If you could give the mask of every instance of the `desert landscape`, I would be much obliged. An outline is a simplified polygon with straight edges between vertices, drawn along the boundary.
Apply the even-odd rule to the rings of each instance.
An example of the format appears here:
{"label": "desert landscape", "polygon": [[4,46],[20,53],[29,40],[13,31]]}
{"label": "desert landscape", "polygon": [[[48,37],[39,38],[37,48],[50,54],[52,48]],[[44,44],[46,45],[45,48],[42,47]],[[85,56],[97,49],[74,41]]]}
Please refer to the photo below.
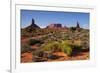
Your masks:
{"label": "desert landscape", "polygon": [[76,21],[75,25],[77,26],[68,27],[67,24],[65,27],[63,24],[59,23],[52,23],[46,24],[48,25],[43,28],[42,28],[37,24],[36,23],[34,18],[32,18],[30,23],[31,24],[24,28],[21,28],[21,63],[25,63],[40,62],[44,62],[61,61],[67,61],[84,60],[89,60],[89,55],[90,57],[89,53],[90,49],[89,44],[89,29],[82,28],[80,25],[81,25],[79,21]]}

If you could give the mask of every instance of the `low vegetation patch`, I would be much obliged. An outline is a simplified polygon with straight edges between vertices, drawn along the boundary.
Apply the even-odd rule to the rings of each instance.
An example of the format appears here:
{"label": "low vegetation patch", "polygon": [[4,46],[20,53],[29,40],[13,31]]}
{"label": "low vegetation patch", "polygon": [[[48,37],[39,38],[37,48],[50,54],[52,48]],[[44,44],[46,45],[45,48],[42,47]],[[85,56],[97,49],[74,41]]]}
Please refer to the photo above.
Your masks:
{"label": "low vegetation patch", "polygon": [[72,49],[68,44],[68,43],[63,41],[61,42],[54,41],[46,44],[43,44],[41,47],[42,50],[45,51],[58,52],[63,52],[67,54],[67,55],[71,55],[72,53]]}
{"label": "low vegetation patch", "polygon": [[21,53],[30,52],[32,50],[29,45],[23,44],[21,46]]}
{"label": "low vegetation patch", "polygon": [[29,41],[29,45],[41,44],[44,43],[39,40],[34,39],[30,39]]}

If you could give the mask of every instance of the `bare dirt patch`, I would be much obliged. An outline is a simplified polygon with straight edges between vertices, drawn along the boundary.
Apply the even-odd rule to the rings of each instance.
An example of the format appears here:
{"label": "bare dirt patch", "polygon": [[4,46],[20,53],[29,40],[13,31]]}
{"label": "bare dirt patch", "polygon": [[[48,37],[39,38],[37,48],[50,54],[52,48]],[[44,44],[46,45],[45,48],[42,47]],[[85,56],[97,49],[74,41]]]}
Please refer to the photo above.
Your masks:
{"label": "bare dirt patch", "polygon": [[33,55],[32,54],[32,53],[25,52],[27,53],[22,53],[21,56],[21,62],[24,63],[29,62],[27,63],[32,62]]}

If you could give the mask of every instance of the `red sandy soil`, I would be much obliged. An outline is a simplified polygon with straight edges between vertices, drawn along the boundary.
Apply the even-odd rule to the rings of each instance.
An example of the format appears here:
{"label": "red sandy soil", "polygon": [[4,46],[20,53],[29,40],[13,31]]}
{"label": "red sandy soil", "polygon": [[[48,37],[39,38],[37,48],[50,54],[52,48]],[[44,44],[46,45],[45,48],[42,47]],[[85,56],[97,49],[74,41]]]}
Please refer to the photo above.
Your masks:
{"label": "red sandy soil", "polygon": [[75,56],[72,56],[70,60],[88,60],[89,58],[89,52],[82,52],[77,55]]}
{"label": "red sandy soil", "polygon": [[39,48],[40,47],[38,47],[34,45],[30,47],[34,50],[35,50]]}
{"label": "red sandy soil", "polygon": [[27,63],[32,62],[33,55],[31,54],[33,53],[25,52],[27,53],[22,53],[21,56],[21,61],[22,63],[26,63],[29,62]]}
{"label": "red sandy soil", "polygon": [[68,60],[70,57],[63,52],[56,52],[51,55],[54,55],[61,56],[61,58],[53,60],[49,59],[47,60],[50,61],[61,61]]}
{"label": "red sandy soil", "polygon": [[[89,52],[82,52],[76,55],[77,56],[72,56],[70,57],[65,54],[66,53],[60,52],[57,52],[53,53],[53,55],[62,56],[61,58],[52,60],[53,59],[49,59],[46,61],[50,62],[57,61],[67,61],[80,60],[88,60],[89,58]],[[33,57],[32,53],[22,53],[21,56],[21,63],[28,63],[32,62],[32,57]]]}
{"label": "red sandy soil", "polygon": [[65,54],[62,52],[58,52],[54,54],[57,54],[55,55],[64,56],[60,58],[55,60],[47,60],[50,61],[67,61],[80,60],[88,60],[89,58],[89,52],[82,52],[76,55],[77,56],[72,56],[70,57]]}

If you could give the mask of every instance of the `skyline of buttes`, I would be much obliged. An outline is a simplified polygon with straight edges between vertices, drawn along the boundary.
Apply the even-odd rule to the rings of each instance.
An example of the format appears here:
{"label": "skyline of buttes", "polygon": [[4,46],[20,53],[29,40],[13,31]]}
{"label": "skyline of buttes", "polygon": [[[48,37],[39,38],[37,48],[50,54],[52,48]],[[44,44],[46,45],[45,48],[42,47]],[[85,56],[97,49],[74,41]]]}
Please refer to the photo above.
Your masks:
{"label": "skyline of buttes", "polygon": [[44,28],[50,24],[62,24],[63,26],[72,27],[76,26],[77,22],[79,22],[80,26],[83,28],[89,28],[89,20],[90,14],[89,13],[75,12],[68,12],[54,11],[49,11],[35,10],[21,10],[21,21],[20,19],[21,24],[21,28],[23,28],[29,26],[31,23],[32,18],[34,18],[35,22],[35,25],[36,23],[39,27]]}
{"label": "skyline of buttes", "polygon": [[[66,25],[66,26],[60,23],[51,23],[44,27],[45,28],[71,28],[69,27]],[[38,28],[36,27],[43,29],[39,26],[38,25],[37,23],[36,25],[34,18],[32,18],[30,25],[29,25],[23,28],[31,27],[30,26],[35,27]],[[79,22],[77,20],[76,25],[77,26],[71,26],[73,27],[82,28],[84,27],[81,27]]]}

